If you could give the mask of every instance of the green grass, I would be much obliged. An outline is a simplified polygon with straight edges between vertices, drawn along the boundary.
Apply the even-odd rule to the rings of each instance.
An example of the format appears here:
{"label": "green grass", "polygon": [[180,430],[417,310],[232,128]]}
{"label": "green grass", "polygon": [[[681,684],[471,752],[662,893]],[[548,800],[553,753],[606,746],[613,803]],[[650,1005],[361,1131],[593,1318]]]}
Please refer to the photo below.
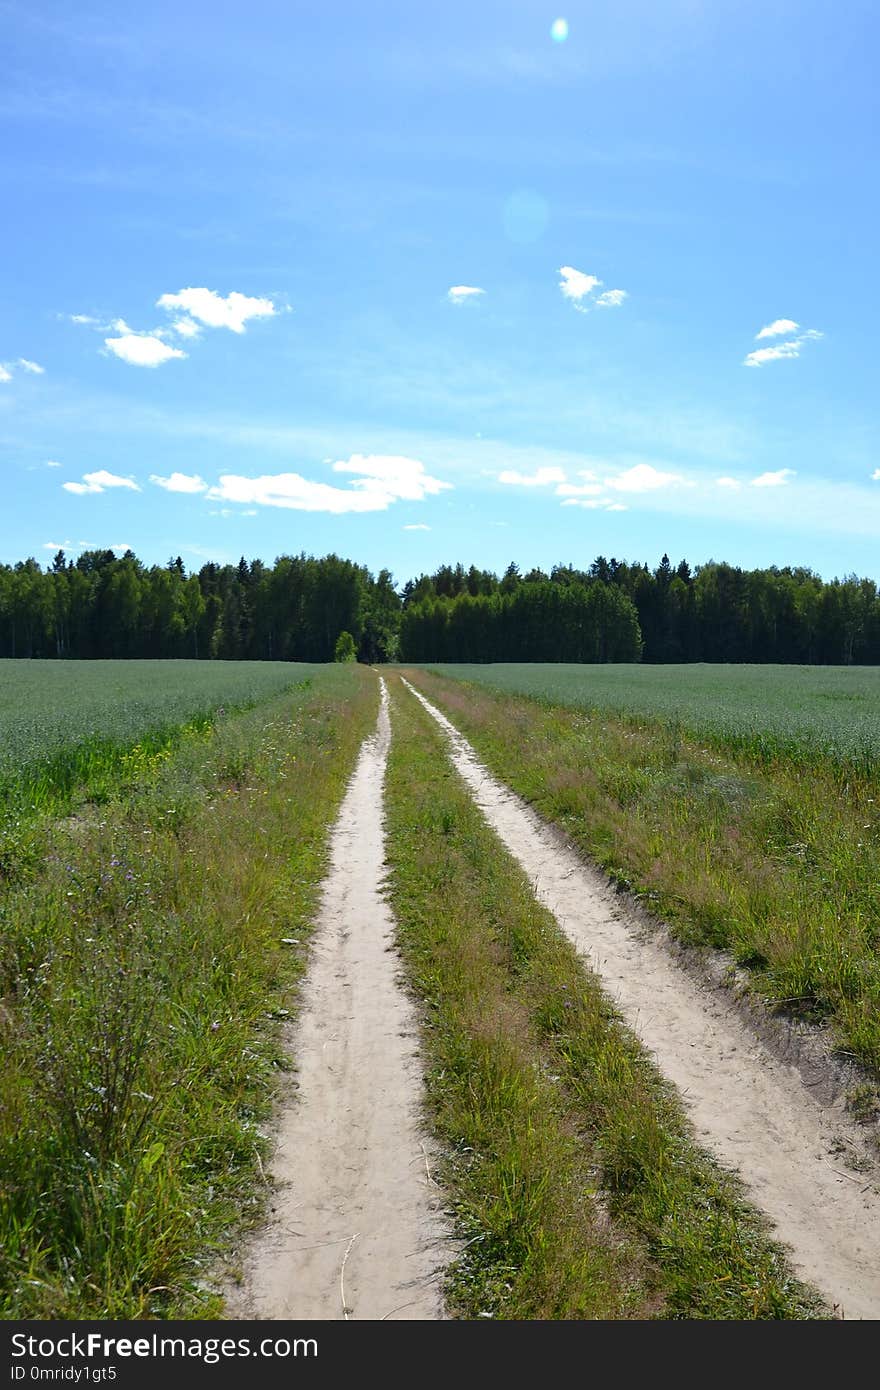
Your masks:
{"label": "green grass", "polygon": [[218,718],[313,678],[318,667],[293,663],[169,661],[34,661],[0,660],[0,809],[22,811],[58,807],[78,785],[106,792],[116,776],[141,775],[144,763],[172,747],[181,729],[204,730]]}
{"label": "green grass", "polygon": [[464,732],[493,772],[566,832],[576,846],[669,923],[674,933],[686,944],[727,949],[749,972],[753,986],[773,1005],[826,1025],[836,1045],[880,1075],[880,787],[877,780],[820,760],[809,764],[781,756],[770,762],[756,761],[749,751],[689,735],[682,725],[539,701],[416,671],[413,680]]}
{"label": "green grass", "polygon": [[432,665],[429,669],[455,679],[471,681],[502,693],[527,695],[547,703],[649,718],[698,735],[760,761],[784,760],[811,766],[818,760],[873,776],[880,768],[880,668],[765,665],[617,665],[499,664],[495,665]]}
{"label": "green grass", "polygon": [[256,1219],[266,1190],[262,1177],[263,1130],[281,1057],[279,1023],[294,1007],[304,942],[308,937],[324,867],[327,834],[362,739],[376,718],[377,681],[361,667],[316,668],[310,682],[216,725],[210,737],[188,738],[147,777],[99,804],[82,801],[65,821],[38,820],[40,856],[28,876],[12,878],[0,898],[0,1033],[5,1061],[0,1078],[0,1315],[9,1318],[216,1317],[220,1307],[211,1272],[242,1222]]}
{"label": "green grass", "polygon": [[487,826],[450,762],[441,733],[392,676],[393,738],[387,777],[389,889],[408,975],[422,1005],[429,1110],[445,1156],[442,1175],[465,1247],[448,1280],[447,1296],[454,1315],[465,1318],[524,1319],[668,1318],[707,1319],[802,1318],[824,1315],[816,1298],[796,1282],[759,1216],[745,1203],[737,1184],[695,1145],[678,1102],[548,912],[537,903],[528,880]]}

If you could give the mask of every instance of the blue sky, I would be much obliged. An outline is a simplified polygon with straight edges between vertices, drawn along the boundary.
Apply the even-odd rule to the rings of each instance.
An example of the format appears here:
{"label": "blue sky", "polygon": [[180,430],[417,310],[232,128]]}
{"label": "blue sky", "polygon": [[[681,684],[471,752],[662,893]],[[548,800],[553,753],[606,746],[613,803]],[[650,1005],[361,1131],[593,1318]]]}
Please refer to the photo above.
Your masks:
{"label": "blue sky", "polygon": [[0,560],[51,559],[54,548],[130,546],[150,564],[180,553],[186,564],[331,550],[404,579],[444,562],[529,568],[609,557],[809,566],[827,578],[854,571],[880,580],[880,460],[874,313],[878,208],[877,12],[867,0],[625,0],[596,4],[483,3],[306,5],[293,0],[132,4],[0,0],[3,217],[0,221]]}

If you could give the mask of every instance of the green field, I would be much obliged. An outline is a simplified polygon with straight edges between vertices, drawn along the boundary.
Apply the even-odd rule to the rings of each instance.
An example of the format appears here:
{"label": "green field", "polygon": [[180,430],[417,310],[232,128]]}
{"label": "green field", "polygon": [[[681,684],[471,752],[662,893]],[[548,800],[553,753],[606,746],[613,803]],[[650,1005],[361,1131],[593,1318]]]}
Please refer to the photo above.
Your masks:
{"label": "green field", "polygon": [[118,661],[55,661],[1,660],[0,665],[0,804],[25,801],[42,805],[117,767],[121,753],[139,746],[145,758],[168,746],[175,729],[210,724],[219,712],[246,707],[311,679],[320,667],[282,662]]}
{"label": "green field", "polygon": [[[215,1275],[219,1255],[236,1271],[241,1230],[264,1217],[270,1113],[278,1075],[289,1066],[279,1030],[295,1011],[327,858],[327,837],[363,740],[375,726],[379,680],[365,664],[0,661],[0,1047],[0,1317],[209,1318],[223,1313]],[[696,1148],[671,1094],[486,825],[448,761],[442,737],[390,671],[393,735],[387,782],[388,888],[399,924],[402,968],[423,1006],[427,1109],[444,1155],[440,1183],[466,1253],[449,1272],[452,1316],[505,1318],[823,1317],[821,1305],[796,1280],[737,1185]],[[865,668],[505,666],[422,668],[409,674],[467,736],[491,769],[690,945],[725,949],[768,1003],[827,1026],[829,1039],[868,1069],[846,1102],[871,1124],[880,1107],[880,982],[876,885],[880,855],[876,786],[880,673]]]}
{"label": "green field", "polygon": [[551,704],[605,710],[673,723],[758,757],[812,761],[816,756],[844,763],[856,763],[862,772],[873,773],[880,759],[880,668],[767,665],[619,665],[503,664],[491,665],[435,664],[427,669],[458,680],[472,681],[503,693],[527,695]]}

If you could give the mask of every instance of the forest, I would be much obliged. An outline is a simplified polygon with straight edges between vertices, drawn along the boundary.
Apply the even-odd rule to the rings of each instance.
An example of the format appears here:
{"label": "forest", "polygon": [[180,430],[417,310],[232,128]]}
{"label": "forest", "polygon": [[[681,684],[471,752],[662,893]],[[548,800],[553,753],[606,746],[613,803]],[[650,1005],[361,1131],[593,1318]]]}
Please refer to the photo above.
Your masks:
{"label": "forest", "polygon": [[745,569],[715,560],[692,568],[684,559],[674,568],[665,554],[657,567],[597,557],[585,570],[566,565],[523,573],[512,562],[501,576],[474,566],[447,565],[398,586],[387,568],[375,576],[365,567],[338,556],[281,555],[272,565],[242,557],[237,565],[206,564],[189,573],[180,557],[148,567],[132,551],[86,550],[73,561],[60,550],[45,568],[33,558],[0,567],[0,658],[168,658],[333,661],[341,634],[350,633],[358,660],[365,662],[723,662],[880,665],[880,598],[875,581],[853,575],[825,581],[808,568]]}

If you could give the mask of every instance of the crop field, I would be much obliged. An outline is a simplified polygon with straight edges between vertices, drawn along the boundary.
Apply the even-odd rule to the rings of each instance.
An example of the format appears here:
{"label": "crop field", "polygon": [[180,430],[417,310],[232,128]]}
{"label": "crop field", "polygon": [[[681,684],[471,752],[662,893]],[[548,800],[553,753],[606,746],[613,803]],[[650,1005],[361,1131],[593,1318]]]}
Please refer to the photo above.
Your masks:
{"label": "crop field", "polygon": [[281,662],[119,661],[49,661],[5,660],[0,661],[0,807],[10,802],[41,805],[118,766],[121,753],[137,748],[143,760],[167,746],[174,731],[186,726],[207,726],[219,712],[246,707],[311,679],[318,667]]}
{"label": "crop field", "polygon": [[880,756],[880,668],[767,665],[594,665],[520,664],[474,665],[430,665],[431,670],[454,679],[472,681],[503,693],[526,695],[550,704],[611,711],[676,724],[760,759],[783,758],[811,762],[817,757],[844,764],[855,764],[866,774],[876,770]]}
{"label": "crop field", "polygon": [[[689,948],[722,949],[753,997],[824,1030],[829,1045],[861,1067],[833,1124],[880,1134],[880,980],[876,886],[880,854],[876,672],[779,668],[462,666],[378,671],[364,663],[0,661],[0,1319],[284,1317],[295,1306],[323,1318],[389,1316],[408,1308],[415,1251],[434,1275],[445,1234],[461,1240],[422,1316],[504,1319],[825,1318],[839,1295],[831,1255],[790,1262],[786,1247],[842,1251],[853,1309],[879,1310],[874,1265],[860,1254],[880,1242],[880,1210],[871,1214],[861,1148],[804,1128],[815,1101],[781,1122],[795,1080],[785,1068],[772,1090],[748,1030],[730,1033],[704,988],[641,952],[640,903]],[[563,890],[573,872],[555,840],[529,845],[509,831],[514,793],[633,900],[608,912],[589,875]],[[758,1206],[736,1172],[746,1129],[769,1195]],[[325,1200],[335,1188],[320,1154],[342,1155],[351,1206]],[[484,766],[468,781],[455,738],[465,737]],[[826,1201],[825,1152],[847,1170]],[[696,1131],[675,1086],[705,1106]],[[413,1197],[391,1175],[395,1162],[417,1174]],[[661,1021],[643,1048],[639,1020],[662,1009]],[[455,727],[445,732],[416,694],[434,701]],[[422,1117],[416,1137],[402,1136],[398,1113]]]}

